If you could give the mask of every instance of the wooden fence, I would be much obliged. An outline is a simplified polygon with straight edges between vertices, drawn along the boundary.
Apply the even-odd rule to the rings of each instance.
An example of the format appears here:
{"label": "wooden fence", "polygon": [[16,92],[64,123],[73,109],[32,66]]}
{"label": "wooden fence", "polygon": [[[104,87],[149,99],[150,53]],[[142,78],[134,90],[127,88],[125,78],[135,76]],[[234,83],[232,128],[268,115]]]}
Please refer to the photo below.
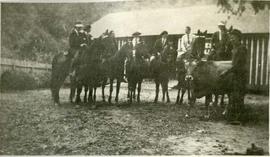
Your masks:
{"label": "wooden fence", "polygon": [[[248,76],[248,82],[247,86],[250,90],[261,91],[269,91],[269,62],[270,52],[269,54],[270,48],[269,33],[249,33],[247,34],[243,34],[242,43],[245,44],[248,50],[248,66],[247,68],[249,73]],[[155,40],[160,36],[156,35],[153,35],[155,36],[142,36],[142,37],[146,44],[149,49],[152,50]],[[174,45],[179,51],[181,43],[181,38],[183,34],[180,34],[176,35],[170,35],[170,40],[174,41]],[[208,34],[206,39],[205,52],[205,53],[209,53],[209,52],[211,48],[211,44],[210,42],[212,34]],[[120,50],[120,47],[131,37],[121,37],[117,39],[118,41],[118,47]]]}
{"label": "wooden fence", "polygon": [[1,64],[0,72],[1,76],[2,74],[2,73],[8,70],[18,70],[31,73],[40,73],[48,71],[51,71],[51,66],[50,64],[46,64],[40,63],[29,61],[24,61],[11,59],[5,58],[1,58],[1,61],[0,66]]}

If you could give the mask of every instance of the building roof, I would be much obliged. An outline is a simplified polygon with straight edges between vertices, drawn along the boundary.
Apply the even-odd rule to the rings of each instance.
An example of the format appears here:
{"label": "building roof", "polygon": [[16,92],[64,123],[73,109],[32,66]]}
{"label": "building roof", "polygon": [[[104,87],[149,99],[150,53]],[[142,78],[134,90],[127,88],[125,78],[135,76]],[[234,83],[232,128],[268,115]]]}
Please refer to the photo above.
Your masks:
{"label": "building roof", "polygon": [[190,26],[195,33],[198,29],[202,30],[206,30],[210,33],[217,31],[217,24],[221,21],[227,21],[227,27],[234,26],[234,28],[240,29],[244,33],[262,33],[269,32],[269,10],[260,11],[256,15],[252,9],[247,9],[240,17],[236,16],[231,16],[230,20],[227,20],[228,14],[218,13],[219,9],[216,5],[207,5],[205,6],[199,6],[187,7],[172,9],[164,9],[144,10],[123,12],[113,13],[107,15],[103,17],[99,20],[92,24],[92,35],[97,38],[103,32],[107,29],[114,30],[117,37],[131,36],[131,34],[137,31],[141,32],[143,36],[144,35],[156,35],[160,34],[163,30],[167,30],[171,34],[183,34],[186,26]]}

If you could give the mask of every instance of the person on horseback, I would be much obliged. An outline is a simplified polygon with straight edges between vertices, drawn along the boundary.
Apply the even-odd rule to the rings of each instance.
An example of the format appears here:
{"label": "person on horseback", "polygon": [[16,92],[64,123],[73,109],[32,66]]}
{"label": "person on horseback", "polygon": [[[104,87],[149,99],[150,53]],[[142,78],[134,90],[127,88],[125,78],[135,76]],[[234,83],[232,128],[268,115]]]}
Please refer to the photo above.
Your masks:
{"label": "person on horseback", "polygon": [[85,35],[83,28],[84,26],[81,22],[77,22],[71,32],[69,36],[69,43],[70,47],[69,51],[68,56],[72,58],[71,66],[71,70],[70,75],[73,76],[75,75],[76,61],[83,47],[87,46]]}
{"label": "person on horseback", "polygon": [[212,51],[209,56],[208,59],[211,60],[219,61],[224,60],[231,60],[231,46],[229,42],[229,37],[225,24],[225,22],[220,22],[218,25],[219,31],[215,32],[212,36],[211,44],[212,46]]}
{"label": "person on horseback", "polygon": [[230,73],[232,76],[232,80],[231,85],[233,86],[232,91],[232,105],[229,109],[229,120],[236,121],[240,120],[244,108],[244,97],[246,93],[246,87],[245,87],[247,79],[247,67],[246,69],[247,61],[247,49],[245,45],[241,44],[241,38],[242,34],[241,31],[237,30],[238,29],[233,29],[229,34],[229,38],[232,43],[233,43],[232,56],[232,68],[227,71],[222,73],[220,77],[225,77],[229,75]]}
{"label": "person on horseback", "polygon": [[159,56],[161,52],[162,52],[164,48],[168,43],[168,33],[167,31],[163,31],[162,33],[161,31],[160,37],[161,38],[157,39],[154,45],[154,56]]}
{"label": "person on horseback", "polygon": [[177,56],[177,60],[180,60],[181,59],[190,53],[191,49],[191,44],[195,38],[195,35],[191,34],[191,28],[190,26],[186,26],[185,30],[185,34],[182,36],[181,41],[181,47],[179,51]]}

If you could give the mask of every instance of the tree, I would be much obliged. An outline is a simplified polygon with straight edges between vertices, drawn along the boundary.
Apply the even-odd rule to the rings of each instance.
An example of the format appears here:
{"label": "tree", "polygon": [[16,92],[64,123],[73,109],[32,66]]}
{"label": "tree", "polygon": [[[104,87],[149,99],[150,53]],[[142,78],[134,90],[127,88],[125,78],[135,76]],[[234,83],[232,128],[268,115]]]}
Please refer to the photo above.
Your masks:
{"label": "tree", "polygon": [[269,9],[270,7],[270,1],[251,0],[250,1],[244,0],[218,0],[217,4],[219,8],[220,7],[221,10],[219,11],[230,13],[234,15],[236,15],[241,16],[242,14],[246,9],[247,4],[250,3],[256,15],[260,10],[264,10],[267,5]]}

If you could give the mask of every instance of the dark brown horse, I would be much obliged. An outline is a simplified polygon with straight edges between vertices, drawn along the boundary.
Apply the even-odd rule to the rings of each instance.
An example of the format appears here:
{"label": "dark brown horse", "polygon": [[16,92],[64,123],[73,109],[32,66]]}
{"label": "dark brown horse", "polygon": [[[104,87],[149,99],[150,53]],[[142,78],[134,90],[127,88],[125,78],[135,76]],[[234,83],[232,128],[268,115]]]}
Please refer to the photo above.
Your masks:
{"label": "dark brown horse", "polygon": [[[169,43],[169,44],[165,46],[160,55],[151,60],[150,65],[151,72],[153,76],[156,86],[156,95],[154,100],[155,104],[158,100],[159,94],[159,87],[161,84],[162,90],[162,95],[163,93],[162,101],[165,101],[165,97],[167,97],[167,102],[169,103],[170,101],[168,89],[168,85],[169,79],[171,73],[174,73],[175,65],[174,66],[175,62],[176,57],[175,57],[177,52],[176,51],[173,47],[172,43]],[[172,68],[173,70],[173,71],[171,70]]]}
{"label": "dark brown horse", "polygon": [[[106,75],[107,78],[109,78],[110,87],[110,91],[109,95],[108,102],[111,103],[113,88],[113,81],[116,80],[116,91],[115,102],[118,102],[121,82],[123,80],[124,72],[124,66],[127,55],[129,48],[128,44],[126,44],[122,46],[119,51],[118,51],[113,55],[105,59],[105,60],[103,63],[103,67],[105,71]],[[107,79],[105,79],[102,85],[102,96],[104,102],[105,100],[105,98],[104,91],[107,80]],[[114,46],[115,45],[112,45],[106,48],[115,49],[117,48],[112,46]]]}
{"label": "dark brown horse", "polygon": [[[86,83],[88,87],[89,82],[85,81],[86,75],[88,76],[93,74],[90,73],[93,72],[97,71],[99,71],[95,69],[96,62],[99,62],[98,52],[102,52],[104,48],[104,44],[102,44],[102,40],[100,39],[96,39],[91,46],[83,50],[82,55],[78,55],[76,59],[70,52],[68,55],[61,54],[58,54],[53,58],[52,67],[51,85],[51,89],[53,100],[55,105],[59,105],[60,104],[59,97],[59,91],[64,81],[68,75],[71,69],[71,65],[74,60],[79,63],[78,67],[76,67],[76,76],[72,77],[71,82],[71,89],[70,98],[72,101],[72,98],[74,94],[72,91],[77,87],[79,83],[77,82],[81,82]],[[92,69],[94,70],[89,73],[86,69]],[[94,74],[95,77],[98,74]],[[91,87],[93,83],[91,81]],[[80,74],[85,73],[82,75]],[[77,96],[78,97],[79,93]]]}
{"label": "dark brown horse", "polygon": [[87,100],[89,103],[93,103],[95,106],[96,98],[96,88],[102,86],[107,79],[106,75],[106,71],[104,67],[104,62],[103,57],[107,52],[109,46],[110,48],[110,42],[111,42],[106,34],[103,34],[103,35],[93,41],[91,46],[87,49],[84,52],[81,58],[81,62],[76,74],[77,90],[77,94],[76,99],[80,99],[80,94],[82,90],[82,86],[84,86],[89,89],[89,95]]}
{"label": "dark brown horse", "polygon": [[128,81],[128,95],[129,101],[131,104],[133,100],[135,97],[135,92],[137,87],[137,100],[138,104],[140,102],[140,98],[141,86],[143,79],[147,77],[149,72],[149,56],[148,51],[145,45],[142,42],[135,46],[135,50],[133,50],[131,44],[127,45],[127,50],[126,48],[128,55],[126,65],[126,73]]}
{"label": "dark brown horse", "polygon": [[65,55],[62,53],[55,55],[52,62],[52,66],[51,81],[51,91],[54,104],[55,105],[59,105],[60,103],[59,96],[59,92],[61,87],[69,73],[70,72],[71,64],[73,57],[71,54],[67,55]]}

